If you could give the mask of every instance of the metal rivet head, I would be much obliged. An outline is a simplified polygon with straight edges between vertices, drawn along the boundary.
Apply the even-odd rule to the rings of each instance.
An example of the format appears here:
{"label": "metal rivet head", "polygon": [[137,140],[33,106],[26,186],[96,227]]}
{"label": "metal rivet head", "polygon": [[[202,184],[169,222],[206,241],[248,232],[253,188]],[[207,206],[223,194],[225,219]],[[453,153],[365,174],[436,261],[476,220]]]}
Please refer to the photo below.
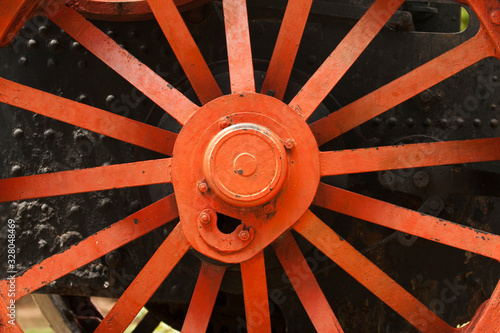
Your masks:
{"label": "metal rivet head", "polygon": [[286,140],[285,140],[284,144],[285,148],[290,150],[294,148],[296,144],[294,140],[292,139],[288,139]]}
{"label": "metal rivet head", "polygon": [[271,214],[273,212],[273,208],[272,205],[268,204],[264,206],[264,212],[267,214]]}
{"label": "metal rivet head", "polygon": [[221,128],[226,128],[230,126],[231,125],[231,121],[229,119],[225,118],[221,120],[219,124]]}
{"label": "metal rivet head", "polygon": [[244,241],[248,240],[250,237],[250,233],[246,230],[241,230],[239,234],[239,238]]}
{"label": "metal rivet head", "polygon": [[203,182],[199,182],[197,187],[200,192],[203,193],[207,192],[208,191],[208,187],[207,183]]}
{"label": "metal rivet head", "polygon": [[210,221],[211,220],[210,215],[208,212],[204,211],[201,214],[200,212],[199,221],[204,224],[208,224]]}

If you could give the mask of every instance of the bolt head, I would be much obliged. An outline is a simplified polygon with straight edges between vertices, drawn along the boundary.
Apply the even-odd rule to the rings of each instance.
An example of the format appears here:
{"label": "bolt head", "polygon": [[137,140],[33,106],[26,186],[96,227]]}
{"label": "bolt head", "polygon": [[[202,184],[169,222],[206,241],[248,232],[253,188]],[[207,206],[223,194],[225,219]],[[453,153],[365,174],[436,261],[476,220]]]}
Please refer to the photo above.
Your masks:
{"label": "bolt head", "polygon": [[294,148],[295,146],[295,141],[292,139],[288,139],[286,140],[285,140],[284,144],[285,148],[290,150]]}
{"label": "bolt head", "polygon": [[500,10],[496,10],[492,12],[491,17],[492,22],[497,25],[500,25]]}
{"label": "bolt head", "polygon": [[199,182],[197,187],[200,192],[203,193],[207,192],[208,191],[208,187],[207,183],[203,182]]}
{"label": "bolt head", "polygon": [[208,224],[209,223],[211,219],[209,213],[204,211],[204,212],[201,213],[199,217],[199,221],[204,224]]}
{"label": "bolt head", "polygon": [[264,212],[267,214],[271,214],[273,211],[273,207],[269,204],[268,204],[264,206]]}
{"label": "bolt head", "polygon": [[239,238],[244,241],[248,240],[250,236],[250,233],[246,230],[241,230],[239,234]]}
{"label": "bolt head", "polygon": [[226,118],[225,118],[221,120],[220,123],[220,127],[222,128],[226,128],[230,126],[231,124],[230,120]]}

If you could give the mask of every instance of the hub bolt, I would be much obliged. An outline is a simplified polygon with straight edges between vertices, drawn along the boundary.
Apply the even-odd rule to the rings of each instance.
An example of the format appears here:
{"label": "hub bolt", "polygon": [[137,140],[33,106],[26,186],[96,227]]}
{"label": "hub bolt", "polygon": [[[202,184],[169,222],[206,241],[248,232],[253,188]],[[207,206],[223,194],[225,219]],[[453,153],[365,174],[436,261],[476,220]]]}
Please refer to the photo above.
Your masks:
{"label": "hub bolt", "polygon": [[239,236],[241,240],[245,241],[249,239],[250,235],[248,231],[246,230],[242,230],[241,232],[240,230]]}
{"label": "hub bolt", "polygon": [[295,141],[292,139],[288,139],[286,140],[285,140],[284,144],[285,148],[290,150],[294,148],[295,146]]}
{"label": "hub bolt", "polygon": [[198,186],[198,190],[202,193],[204,193],[208,191],[208,186],[206,182],[199,182],[197,188]]}
{"label": "hub bolt", "polygon": [[210,215],[208,212],[205,211],[201,212],[201,213],[199,217],[199,221],[204,224],[208,224],[210,221],[211,220]]}
{"label": "hub bolt", "polygon": [[230,126],[231,124],[230,120],[226,118],[225,118],[221,120],[220,123],[220,127],[222,128],[226,128]]}

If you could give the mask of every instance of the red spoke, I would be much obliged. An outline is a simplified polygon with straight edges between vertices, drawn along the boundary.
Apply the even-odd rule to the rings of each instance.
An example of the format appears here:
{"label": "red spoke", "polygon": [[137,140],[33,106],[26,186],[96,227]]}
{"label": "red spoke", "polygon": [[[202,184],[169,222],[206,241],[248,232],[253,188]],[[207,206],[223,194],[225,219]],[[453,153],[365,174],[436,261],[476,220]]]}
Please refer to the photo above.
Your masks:
{"label": "red spoke", "polygon": [[[0,294],[0,328],[2,328],[2,333],[22,333],[23,331],[15,319],[16,317],[13,318],[8,315],[12,314],[8,308],[8,306],[12,306],[10,302],[11,299],[7,298],[3,295]],[[14,315],[16,315],[16,311],[19,311],[14,308]]]}
{"label": "red spoke", "polygon": [[[178,213],[174,195],[173,194],[150,205],[105,229],[102,230],[71,247],[62,253],[56,254],[46,259],[39,264],[35,265],[16,278],[17,291],[16,292],[16,300],[71,272],[140,237],[146,234],[168,222],[178,217]],[[2,286],[2,291],[6,291],[5,282]]]}
{"label": "red spoke", "polygon": [[222,95],[222,93],[200,51],[190,33],[173,0],[147,0],[157,20],[169,42],[193,88],[202,104],[205,104],[214,99]]}
{"label": "red spoke", "polygon": [[171,85],[150,69],[135,58],[127,51],[123,49],[103,32],[96,27],[75,10],[63,5],[57,11],[47,10],[47,16],[67,33],[138,89],[177,120],[181,124],[185,124],[190,117],[200,108],[194,104]]}
{"label": "red spoke", "polygon": [[0,79],[0,102],[4,103],[30,111],[98,133],[154,151],[167,155],[171,155],[177,134],[165,130],[120,116],[114,114],[106,111],[73,101],[35,89],[1,78]]}
{"label": "red spoke", "polygon": [[364,15],[336,48],[325,61],[314,75],[310,78],[306,84],[290,103],[289,106],[294,109],[306,119],[310,116],[334,87],[340,80],[385,24],[405,0],[376,0]]}
{"label": "red spoke", "polygon": [[321,170],[322,176],[367,172],[396,169],[424,167],[430,166],[490,161],[500,160],[500,138],[492,138],[488,139],[482,139],[458,141],[423,143],[360,149],[325,152],[320,152]]}
{"label": "red spoke", "polygon": [[500,236],[496,235],[441,219],[371,198],[345,190],[324,184],[320,184],[318,192],[312,204],[360,219],[443,244],[475,253],[498,260],[500,259]]}
{"label": "red spoke", "polygon": [[223,6],[227,47],[231,87],[232,93],[251,92],[255,92],[254,74],[247,13],[246,0],[223,0]]}
{"label": "red spoke", "polygon": [[106,166],[87,169],[67,171],[4,179],[0,179],[0,202],[12,201],[79,193],[106,190],[117,188],[121,188],[166,183],[171,183],[170,170],[171,158]]}
{"label": "red spoke", "polygon": [[309,266],[301,251],[291,233],[287,231],[272,245],[277,255],[279,260],[304,307],[317,332],[343,332],[341,327]]}
{"label": "red spoke", "polygon": [[245,306],[245,310],[248,333],[271,333],[271,327],[267,287],[266,274],[264,256],[262,251],[246,262],[241,263],[241,269]]}
{"label": "red spoke", "polygon": [[356,127],[388,110],[470,66],[494,54],[494,50],[491,46],[489,40],[481,30],[478,35],[453,49],[421,66],[416,69],[350,104],[312,124],[310,127],[319,145],[323,144]]}
{"label": "red spoke", "polygon": [[464,327],[462,331],[469,333],[496,332],[500,332],[500,322],[498,319],[498,314],[500,307],[500,283],[498,283],[492,295],[489,300],[484,303],[485,307],[477,311],[476,317],[472,319],[470,324]]}
{"label": "red spoke", "polygon": [[262,88],[262,93],[267,95],[270,90],[274,91],[273,97],[282,100],[286,91],[290,76],[303,33],[313,0],[299,0],[297,1],[289,1],[283,19],[277,41]]}
{"label": "red spoke", "polygon": [[189,244],[185,239],[180,224],[178,224],[140,272],[100,324],[95,332],[123,332],[128,326],[176,265],[189,249]]}
{"label": "red spoke", "polygon": [[191,333],[206,332],[215,302],[226,268],[222,266],[217,266],[203,262],[201,270],[198,279],[183,326],[181,331],[184,333]]}
{"label": "red spoke", "polygon": [[294,229],[307,239],[322,252],[360,283],[414,326],[422,332],[455,332],[457,330],[449,326],[440,318],[421,303],[359,252],[327,226],[312,213],[309,211],[295,224]]}

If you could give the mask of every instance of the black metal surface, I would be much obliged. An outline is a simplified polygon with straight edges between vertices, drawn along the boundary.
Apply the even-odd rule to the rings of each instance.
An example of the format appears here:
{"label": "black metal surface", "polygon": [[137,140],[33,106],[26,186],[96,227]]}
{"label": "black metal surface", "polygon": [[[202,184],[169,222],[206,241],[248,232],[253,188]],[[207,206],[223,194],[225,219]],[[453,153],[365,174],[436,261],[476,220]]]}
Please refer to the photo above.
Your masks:
{"label": "black metal surface", "polygon": [[[490,294],[499,276],[498,263],[479,257],[318,209],[314,210],[340,234],[403,286],[451,324],[464,324]],[[34,18],[11,46],[0,50],[0,76],[141,121],[178,131],[180,126],[149,100],[45,18]],[[327,144],[323,149],[368,147],[402,143],[499,137],[500,67],[496,61],[485,60],[346,134],[340,139]],[[457,33],[460,8],[444,0],[407,3],[376,38],[334,90],[314,116],[319,117],[334,111],[470,38],[478,27],[474,18],[466,32]],[[497,162],[477,165],[402,170],[324,179],[351,190],[484,230],[499,233],[500,205],[498,187],[500,166]],[[169,185],[39,199],[0,205],[0,220],[15,219],[18,224],[19,270],[24,269],[117,221],[171,191]],[[2,178],[142,160],[157,157],[153,153],[28,112],[0,104],[0,153],[3,161],[0,172]],[[346,332],[413,332],[411,328],[396,314],[304,241],[298,240],[317,278]],[[143,266],[172,228],[167,225],[45,287],[43,292],[82,296],[119,297]],[[290,100],[341,40],[368,6],[370,1],[315,1],[298,54],[286,99]],[[94,22],[97,26],[155,71],[196,101],[182,70],[155,22]],[[221,3],[216,2],[184,14],[190,29],[221,87],[228,86],[226,53]],[[196,255],[188,254],[156,293],[148,306],[156,317],[180,328],[199,270],[200,261]],[[312,332],[311,323],[272,253],[265,255],[269,270],[269,286],[276,332]],[[257,81],[262,81],[279,29],[286,1],[249,1],[250,28]],[[230,267],[220,290],[209,332],[243,332],[245,325],[239,270]],[[411,24],[403,23],[408,12],[411,16]]]}

